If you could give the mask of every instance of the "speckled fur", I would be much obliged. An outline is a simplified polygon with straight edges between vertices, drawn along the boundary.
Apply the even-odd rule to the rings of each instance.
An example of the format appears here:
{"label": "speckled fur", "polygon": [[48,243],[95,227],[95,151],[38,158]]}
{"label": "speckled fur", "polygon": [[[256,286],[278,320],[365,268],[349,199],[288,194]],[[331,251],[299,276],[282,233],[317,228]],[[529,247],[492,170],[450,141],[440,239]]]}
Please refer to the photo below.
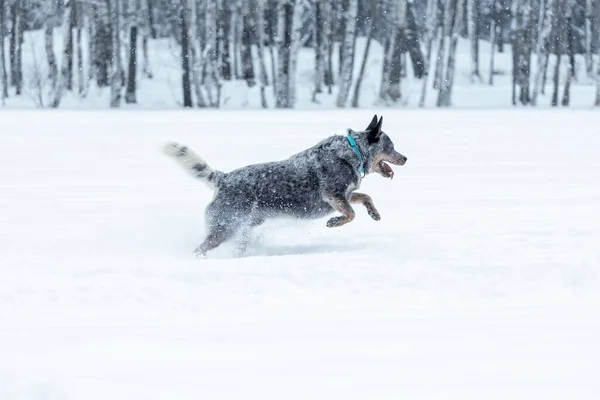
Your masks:
{"label": "speckled fur", "polygon": [[[310,148],[294,155],[285,160],[251,165],[226,173],[214,170],[202,159],[187,147],[176,143],[164,145],[164,152],[172,157],[190,173],[215,190],[215,196],[205,211],[208,235],[204,243],[196,249],[196,255],[204,255],[237,233],[261,224],[268,218],[281,217],[292,217],[304,219],[322,218],[336,211],[342,215],[329,219],[327,227],[337,227],[354,220],[354,213],[351,204],[361,203],[366,207],[369,214],[374,220],[379,220],[380,216],[369,195],[353,192],[360,187],[362,177],[359,171],[362,164],[345,136],[337,135],[327,138]],[[375,116],[365,131],[347,131],[356,141],[363,158],[364,173],[381,172],[377,164],[383,160],[402,166],[407,158],[395,151],[392,141],[381,129],[382,121]]]}

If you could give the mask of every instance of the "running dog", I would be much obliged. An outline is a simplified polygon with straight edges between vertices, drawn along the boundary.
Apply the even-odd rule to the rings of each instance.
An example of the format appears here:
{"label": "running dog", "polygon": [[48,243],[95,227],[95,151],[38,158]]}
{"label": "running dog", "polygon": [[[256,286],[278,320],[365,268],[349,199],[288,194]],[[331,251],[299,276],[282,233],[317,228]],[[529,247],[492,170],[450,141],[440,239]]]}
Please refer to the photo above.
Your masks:
{"label": "running dog", "polygon": [[[331,217],[326,223],[326,227],[339,227],[352,221],[356,216],[351,204],[361,203],[372,219],[378,222],[381,217],[369,195],[356,192],[365,174],[377,173],[386,178],[393,178],[394,172],[388,164],[405,165],[407,158],[395,150],[392,140],[382,131],[383,118],[378,119],[376,114],[364,132],[348,129],[348,134],[330,136],[312,147],[283,160],[246,166],[227,173],[212,169],[206,162],[187,147],[176,143],[168,143],[163,148],[164,153],[173,158],[190,174],[206,184],[215,191],[214,197],[205,210],[207,237],[195,251],[197,257],[203,256],[237,234],[245,232],[242,236],[247,239],[249,229],[262,224],[267,218],[286,217],[312,219],[324,217],[336,211],[342,215]],[[243,253],[246,244],[242,240],[238,245]]]}

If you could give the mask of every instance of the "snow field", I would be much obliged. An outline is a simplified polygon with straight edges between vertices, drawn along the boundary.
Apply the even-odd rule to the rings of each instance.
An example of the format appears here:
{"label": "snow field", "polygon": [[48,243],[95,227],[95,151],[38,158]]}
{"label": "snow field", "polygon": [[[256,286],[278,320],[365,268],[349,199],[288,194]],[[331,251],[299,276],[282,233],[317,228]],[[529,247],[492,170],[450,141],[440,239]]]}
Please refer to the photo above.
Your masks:
{"label": "snow field", "polygon": [[161,153],[160,145],[172,140],[187,144],[216,168],[227,171],[250,163],[284,158],[346,128],[363,129],[377,110],[317,112],[197,111],[71,111],[43,112],[13,111],[0,113],[0,374],[0,399],[116,399],[351,398],[398,399],[562,398],[593,399],[600,394],[596,373],[600,352],[600,249],[600,174],[598,116],[590,111],[383,111],[385,129],[408,160],[392,181],[376,176],[366,177],[360,190],[371,195],[383,218],[374,223],[359,205],[356,220],[338,230],[325,228],[325,221],[272,221],[256,232],[257,240],[248,257],[232,258],[232,246],[224,246],[205,260],[195,260],[192,251],[203,238],[203,210],[213,194]]}

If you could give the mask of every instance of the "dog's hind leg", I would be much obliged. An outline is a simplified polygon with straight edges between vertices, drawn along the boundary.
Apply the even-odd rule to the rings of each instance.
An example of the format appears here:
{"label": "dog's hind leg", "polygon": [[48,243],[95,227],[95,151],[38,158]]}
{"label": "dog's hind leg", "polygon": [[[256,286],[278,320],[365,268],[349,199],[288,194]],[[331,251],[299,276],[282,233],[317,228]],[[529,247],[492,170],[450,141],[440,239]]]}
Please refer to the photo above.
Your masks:
{"label": "dog's hind leg", "polygon": [[355,217],[355,213],[352,207],[346,198],[338,195],[336,196],[326,196],[324,199],[327,203],[331,205],[334,209],[342,214],[341,216],[333,217],[327,221],[326,227],[339,227],[348,223],[352,221]]}
{"label": "dog's hind leg", "polygon": [[355,204],[359,203],[364,205],[369,215],[373,220],[378,221],[382,218],[381,217],[373,202],[371,197],[369,195],[361,193],[352,193],[350,197],[350,203]]}
{"label": "dog's hind leg", "polygon": [[226,225],[218,224],[220,225],[210,226],[209,228],[207,237],[204,241],[200,246],[196,248],[195,253],[197,257],[205,257],[208,251],[212,250],[216,248],[224,242],[235,234],[238,229],[231,225]]}

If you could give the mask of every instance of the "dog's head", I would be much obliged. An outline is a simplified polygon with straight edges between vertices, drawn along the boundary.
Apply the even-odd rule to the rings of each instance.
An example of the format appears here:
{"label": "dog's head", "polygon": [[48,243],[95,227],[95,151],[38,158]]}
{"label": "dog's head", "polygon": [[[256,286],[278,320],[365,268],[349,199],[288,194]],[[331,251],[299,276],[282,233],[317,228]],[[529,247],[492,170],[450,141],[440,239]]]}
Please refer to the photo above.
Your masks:
{"label": "dog's head", "polygon": [[382,130],[383,116],[378,120],[377,115],[375,115],[367,128],[362,133],[362,143],[368,147],[366,158],[366,173],[378,173],[385,178],[393,178],[394,174],[393,170],[387,163],[403,166],[406,162],[408,158],[401,154],[394,149],[394,145],[392,141]]}

